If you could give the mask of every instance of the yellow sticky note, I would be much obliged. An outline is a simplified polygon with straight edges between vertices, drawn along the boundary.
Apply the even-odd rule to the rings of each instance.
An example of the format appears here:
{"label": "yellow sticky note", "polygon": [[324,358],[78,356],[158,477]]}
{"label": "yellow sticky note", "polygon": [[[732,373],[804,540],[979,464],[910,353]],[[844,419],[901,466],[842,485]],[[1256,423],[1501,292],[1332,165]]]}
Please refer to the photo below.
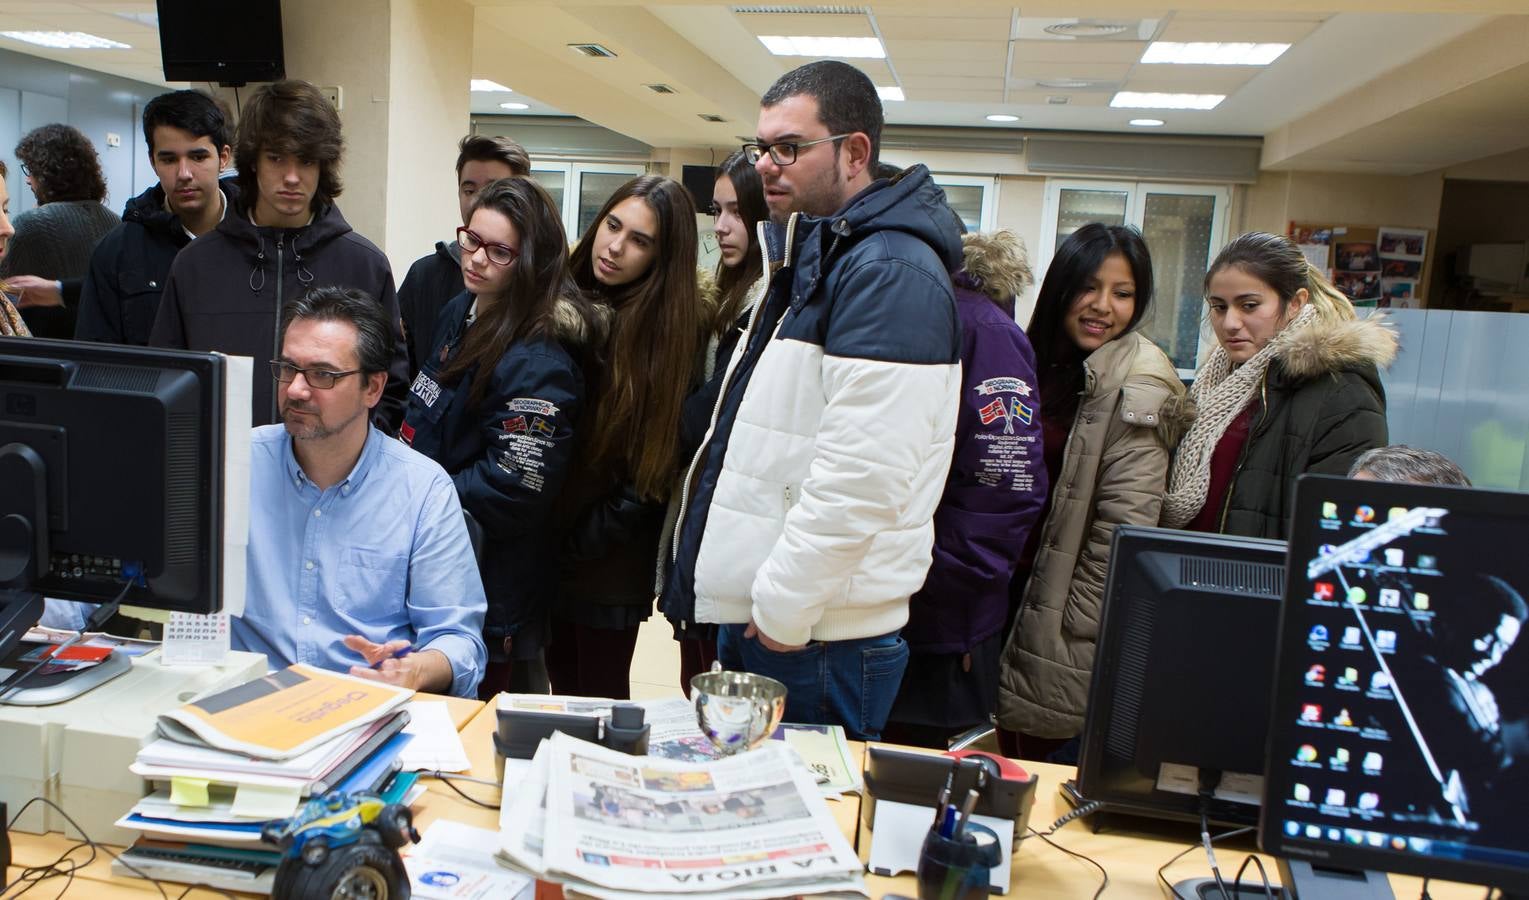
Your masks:
{"label": "yellow sticky note", "polygon": [[252,784],[241,784],[237,788],[230,812],[235,816],[265,819],[283,818],[293,816],[301,801],[301,789],[297,787],[275,787]]}
{"label": "yellow sticky note", "polygon": [[185,777],[173,777],[171,781],[171,792],[170,801],[176,805],[195,807],[205,807],[209,805],[209,780]]}

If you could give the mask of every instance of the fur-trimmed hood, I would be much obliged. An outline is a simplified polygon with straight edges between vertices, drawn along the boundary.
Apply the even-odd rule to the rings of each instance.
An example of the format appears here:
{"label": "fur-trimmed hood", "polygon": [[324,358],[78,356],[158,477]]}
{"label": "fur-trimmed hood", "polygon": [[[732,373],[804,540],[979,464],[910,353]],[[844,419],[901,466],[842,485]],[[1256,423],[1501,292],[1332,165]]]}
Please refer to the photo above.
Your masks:
{"label": "fur-trimmed hood", "polygon": [[963,269],[954,276],[955,285],[980,292],[1001,305],[1007,305],[1033,283],[1034,279],[1024,242],[1014,232],[1005,229],[986,233],[969,232],[962,236],[963,254]]}
{"label": "fur-trimmed hood", "polygon": [[559,298],[555,306],[553,318],[555,337],[558,341],[574,347],[601,346],[610,332],[614,311],[604,303],[590,302],[590,316],[583,315],[576,304],[565,298]]}
{"label": "fur-trimmed hood", "polygon": [[1276,355],[1284,375],[1293,380],[1302,381],[1347,371],[1372,367],[1377,370],[1387,368],[1395,359],[1399,342],[1397,333],[1383,313],[1373,313],[1369,317],[1335,322],[1319,317],[1306,326],[1288,329],[1276,338],[1280,345]]}

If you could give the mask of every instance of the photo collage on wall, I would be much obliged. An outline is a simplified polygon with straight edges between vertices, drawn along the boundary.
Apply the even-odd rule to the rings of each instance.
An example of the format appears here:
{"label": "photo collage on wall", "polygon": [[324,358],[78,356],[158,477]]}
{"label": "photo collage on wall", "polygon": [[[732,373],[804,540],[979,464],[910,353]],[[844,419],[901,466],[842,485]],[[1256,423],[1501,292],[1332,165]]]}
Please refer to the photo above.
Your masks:
{"label": "photo collage on wall", "polygon": [[1427,230],[1391,227],[1324,226],[1291,222],[1289,234],[1312,266],[1324,272],[1337,288],[1359,307],[1422,308],[1421,277],[1426,255],[1428,235]]}

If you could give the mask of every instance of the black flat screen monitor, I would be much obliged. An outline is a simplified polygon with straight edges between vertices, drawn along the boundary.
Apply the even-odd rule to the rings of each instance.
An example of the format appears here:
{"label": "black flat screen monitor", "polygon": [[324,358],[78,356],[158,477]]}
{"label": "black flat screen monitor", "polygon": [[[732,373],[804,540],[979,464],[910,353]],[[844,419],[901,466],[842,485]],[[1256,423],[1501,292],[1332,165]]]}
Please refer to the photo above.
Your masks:
{"label": "black flat screen monitor", "polygon": [[1255,824],[1263,769],[1276,626],[1284,576],[1284,542],[1123,525],[1114,531],[1078,771],[1078,789],[1085,800],[1103,802],[1107,811],[1199,821],[1201,772],[1218,782],[1205,811],[1210,820],[1235,826]]}
{"label": "black flat screen monitor", "polygon": [[0,556],[13,562],[23,553],[33,560],[25,585],[16,577],[2,587],[99,604],[123,595],[126,605],[207,614],[222,607],[224,462],[225,358],[216,354],[37,339],[4,338],[0,340],[0,463],[7,477],[0,513],[16,525],[42,507],[42,527],[33,527],[34,539],[22,543],[15,528],[0,530]]}
{"label": "black flat screen monitor", "polygon": [[239,0],[235,2],[209,2],[205,0],[157,0],[158,26],[164,75],[166,81],[213,82],[235,85],[279,80],[284,77],[284,51],[280,0]]}
{"label": "black flat screen monitor", "polygon": [[1515,894],[1529,890],[1529,831],[1524,816],[1529,784],[1529,639],[1520,634],[1529,616],[1529,495],[1306,476],[1297,485],[1275,682],[1260,842],[1268,852],[1333,868],[1378,870],[1489,884]]}

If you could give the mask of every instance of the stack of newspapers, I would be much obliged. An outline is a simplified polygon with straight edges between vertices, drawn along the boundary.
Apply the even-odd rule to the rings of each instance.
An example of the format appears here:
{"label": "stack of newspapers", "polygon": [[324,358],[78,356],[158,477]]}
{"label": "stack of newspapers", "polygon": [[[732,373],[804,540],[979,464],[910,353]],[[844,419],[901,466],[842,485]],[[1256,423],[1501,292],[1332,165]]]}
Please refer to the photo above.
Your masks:
{"label": "stack of newspapers", "polygon": [[628,755],[557,733],[541,745],[529,769],[505,797],[501,817],[501,863],[541,879],[561,883],[568,896],[603,898],[712,895],[740,899],[807,895],[866,896],[861,863],[840,830],[809,770],[788,743],[773,741],[739,756],[696,762]]}

